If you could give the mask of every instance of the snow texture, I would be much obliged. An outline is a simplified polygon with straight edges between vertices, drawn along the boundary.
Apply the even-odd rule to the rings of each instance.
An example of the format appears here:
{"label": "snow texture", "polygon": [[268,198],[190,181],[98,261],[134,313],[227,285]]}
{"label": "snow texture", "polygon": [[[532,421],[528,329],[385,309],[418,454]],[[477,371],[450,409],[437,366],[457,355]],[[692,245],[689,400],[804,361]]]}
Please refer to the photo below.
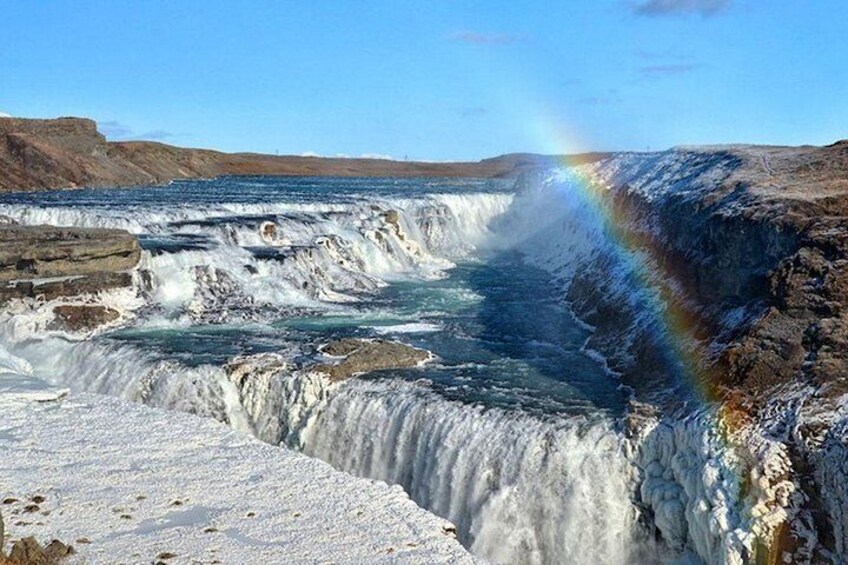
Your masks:
{"label": "snow texture", "polygon": [[[0,393],[0,410],[4,415],[0,428],[0,481],[3,497],[18,500],[2,507],[10,539],[34,534],[39,541],[57,538],[73,545],[79,554],[69,563],[152,562],[163,552],[177,555],[169,563],[477,563],[454,538],[452,525],[417,507],[399,487],[357,478],[336,471],[323,462],[260,442],[210,419],[152,409],[110,397],[84,393],[55,399],[63,394],[42,382],[40,394]],[[36,511],[23,510],[37,495],[45,498]],[[28,380],[31,393],[38,387],[35,379]],[[15,363],[5,355],[2,367]]]}

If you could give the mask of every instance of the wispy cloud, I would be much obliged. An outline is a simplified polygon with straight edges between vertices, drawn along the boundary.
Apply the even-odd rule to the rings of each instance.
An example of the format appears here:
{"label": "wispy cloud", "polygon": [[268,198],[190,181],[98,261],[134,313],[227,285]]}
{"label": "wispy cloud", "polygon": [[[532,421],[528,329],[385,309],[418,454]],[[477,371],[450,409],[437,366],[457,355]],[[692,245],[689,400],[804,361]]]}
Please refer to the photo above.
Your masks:
{"label": "wispy cloud", "polygon": [[715,15],[729,8],[731,0],[642,0],[636,3],[631,3],[631,9],[634,14],[641,16],[655,17],[676,16],[681,16],[693,14],[698,14],[704,17]]}
{"label": "wispy cloud", "polygon": [[168,131],[159,129],[160,130],[154,130],[142,133],[137,136],[137,139],[157,141],[160,141],[176,137],[179,135]]}
{"label": "wispy cloud", "polygon": [[601,96],[591,96],[587,97],[581,98],[577,100],[578,104],[589,106],[600,106],[609,105],[615,102],[612,98]]}
{"label": "wispy cloud", "polygon": [[621,97],[617,89],[609,89],[604,94],[600,95],[586,96],[577,100],[577,103],[586,106],[609,106],[617,104],[621,102]]}
{"label": "wispy cloud", "polygon": [[12,117],[10,114],[0,111],[0,118],[8,118]]}
{"label": "wispy cloud", "polygon": [[300,154],[300,157],[325,158],[357,159],[368,159],[391,160],[397,160],[392,156],[387,154],[375,153],[363,153],[358,156],[345,153],[337,153],[333,155],[326,155],[313,151],[307,151]]}
{"label": "wispy cloud", "polygon": [[117,121],[99,121],[97,124],[100,132],[109,139],[125,139],[132,135],[132,129],[128,126]]}
{"label": "wispy cloud", "polygon": [[512,44],[526,40],[528,36],[517,34],[500,33],[490,34],[466,30],[455,32],[449,36],[452,40],[473,45],[505,45]]}
{"label": "wispy cloud", "polygon": [[653,51],[641,49],[637,49],[634,54],[639,58],[646,61],[664,61],[690,62],[694,59],[691,55],[683,53],[677,52],[673,50]]}
{"label": "wispy cloud", "polygon": [[487,108],[476,106],[478,107],[463,107],[458,109],[459,114],[463,118],[473,118],[482,116],[487,114],[488,112]]}
{"label": "wispy cloud", "polygon": [[99,131],[110,140],[120,141],[127,140],[138,140],[161,141],[179,136],[181,134],[177,134],[164,130],[153,130],[137,134],[131,127],[118,121],[111,120],[109,121],[98,121],[98,127]]}
{"label": "wispy cloud", "polygon": [[697,69],[699,65],[695,63],[683,63],[679,64],[662,64],[646,66],[639,68],[640,75],[645,78],[659,78],[669,76],[673,76],[685,74],[693,71]]}

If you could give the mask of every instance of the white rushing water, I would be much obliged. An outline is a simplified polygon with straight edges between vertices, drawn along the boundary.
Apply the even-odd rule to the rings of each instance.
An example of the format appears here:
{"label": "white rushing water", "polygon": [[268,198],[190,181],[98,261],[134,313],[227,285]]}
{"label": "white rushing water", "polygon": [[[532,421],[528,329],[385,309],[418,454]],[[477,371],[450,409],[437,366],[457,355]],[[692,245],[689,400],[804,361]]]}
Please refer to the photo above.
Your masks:
{"label": "white rushing water", "polygon": [[[0,337],[16,357],[28,360],[34,374],[52,383],[215,418],[267,441],[297,449],[353,474],[401,485],[419,505],[457,524],[459,539],[474,552],[499,564],[593,563],[743,562],[759,536],[767,536],[796,503],[793,483],[784,478],[789,459],[776,443],[761,439],[761,460],[741,458],[720,441],[710,412],[673,424],[650,422],[634,439],[624,437],[614,417],[601,412],[575,416],[539,415],[447,399],[429,383],[392,378],[358,379],[334,384],[297,366],[302,344],[283,341],[265,325],[305,308],[336,313],[394,282],[436,280],[474,250],[519,251],[566,283],[585,261],[611,246],[588,201],[569,197],[568,174],[555,174],[540,192],[517,197],[502,191],[363,195],[306,199],[251,199],[215,202],[214,194],[200,202],[153,195],[127,206],[93,198],[96,205],[0,203],[0,213],[25,223],[125,228],[141,235],[146,249],[137,278],[139,297],[114,299],[138,335],[176,341],[187,338],[181,333],[198,325],[270,342],[262,353],[216,351],[215,341],[205,347],[230,363],[192,362],[125,339],[83,340],[50,327],[50,317],[40,305],[8,309],[0,324]],[[441,326],[405,320],[391,327],[435,333]],[[740,475],[756,477],[757,488],[744,492],[738,488]],[[624,276],[612,283],[611,292],[629,293]],[[759,509],[754,517],[736,511],[740,507]],[[201,334],[200,341],[221,339],[218,333]]]}
{"label": "white rushing water", "polygon": [[[653,562],[657,554],[637,526],[637,511],[631,501],[633,483],[621,439],[606,422],[565,421],[550,423],[493,409],[474,408],[448,402],[410,383],[353,382],[327,395],[310,395],[324,404],[304,411],[302,405],[285,403],[282,414],[289,425],[283,442],[357,475],[402,485],[416,502],[456,524],[461,538],[473,551],[499,563],[524,563],[585,562],[612,563]],[[288,414],[289,409],[299,411],[295,418]]]}

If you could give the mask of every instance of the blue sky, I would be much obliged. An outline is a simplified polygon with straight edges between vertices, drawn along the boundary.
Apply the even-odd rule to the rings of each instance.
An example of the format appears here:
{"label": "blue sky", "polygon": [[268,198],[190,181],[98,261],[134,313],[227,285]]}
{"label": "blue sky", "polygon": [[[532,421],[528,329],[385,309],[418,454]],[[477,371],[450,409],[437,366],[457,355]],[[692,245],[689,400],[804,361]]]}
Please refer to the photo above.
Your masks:
{"label": "blue sky", "polygon": [[659,149],[681,144],[740,142],[823,145],[848,136],[848,2],[844,0],[553,0],[408,2],[399,0],[255,2],[60,1],[28,2],[0,0],[0,112],[26,117],[85,116],[96,118],[110,138],[149,138],[179,145],[286,154],[379,154],[420,159],[475,159],[512,151],[563,152],[622,149]]}

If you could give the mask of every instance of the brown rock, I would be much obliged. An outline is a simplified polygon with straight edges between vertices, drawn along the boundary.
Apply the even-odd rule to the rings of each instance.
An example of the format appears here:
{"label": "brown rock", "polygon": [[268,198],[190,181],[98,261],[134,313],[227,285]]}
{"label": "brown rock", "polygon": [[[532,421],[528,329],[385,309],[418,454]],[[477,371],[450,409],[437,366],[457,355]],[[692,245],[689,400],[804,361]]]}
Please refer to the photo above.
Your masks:
{"label": "brown rock", "polygon": [[267,240],[275,240],[277,233],[277,227],[275,223],[271,222],[265,222],[261,227],[261,236]]}
{"label": "brown rock", "polygon": [[140,249],[137,239],[126,231],[109,229],[68,228],[37,226],[0,225],[0,303],[12,298],[33,297],[42,297],[46,299],[88,293],[131,284],[131,277],[128,271],[134,268],[140,259]]}
{"label": "brown rock", "polygon": [[27,537],[16,541],[13,545],[9,555],[9,561],[19,565],[51,565],[52,561],[50,561],[44,550],[34,537]]}
{"label": "brown rock", "polygon": [[313,366],[313,370],[327,374],[333,381],[346,379],[358,374],[387,369],[414,367],[430,359],[432,355],[428,352],[399,342],[383,340],[375,340],[343,339],[328,343],[320,349],[323,353],[336,357],[345,357],[340,361],[333,364],[320,364]]}
{"label": "brown rock", "polygon": [[399,224],[400,216],[398,211],[394,210],[387,210],[383,215],[386,222],[393,225],[396,229],[399,228]]}
{"label": "brown rock", "polygon": [[27,537],[14,542],[7,561],[3,561],[0,556],[0,563],[7,563],[15,565],[56,565],[60,563],[67,557],[75,553],[73,547],[58,540],[52,540],[46,547],[42,548],[38,541],[33,537]]}
{"label": "brown rock", "polygon": [[73,547],[62,542],[54,539],[44,548],[44,552],[49,562],[54,563],[59,562],[69,555],[75,554],[75,551]]}
{"label": "brown rock", "polygon": [[114,309],[100,305],[71,304],[55,306],[53,312],[55,316],[55,324],[63,329],[76,332],[93,330],[100,326],[116,320],[120,317],[120,313]]}
{"label": "brown rock", "polygon": [[102,272],[126,271],[135,267],[140,258],[140,249],[137,239],[126,231],[111,229],[67,228],[47,226],[18,226],[0,225],[0,281],[62,277],[70,277]]}
{"label": "brown rock", "polygon": [[359,339],[345,338],[331,342],[321,347],[321,352],[327,355],[338,357],[343,357],[347,356],[361,348],[365,342],[365,341]]}
{"label": "brown rock", "polygon": [[57,280],[45,280],[10,282],[4,285],[0,282],[0,304],[15,298],[39,298],[45,300],[51,300],[61,297],[77,296],[115,288],[129,287],[132,283],[132,275],[127,272],[104,272]]}

